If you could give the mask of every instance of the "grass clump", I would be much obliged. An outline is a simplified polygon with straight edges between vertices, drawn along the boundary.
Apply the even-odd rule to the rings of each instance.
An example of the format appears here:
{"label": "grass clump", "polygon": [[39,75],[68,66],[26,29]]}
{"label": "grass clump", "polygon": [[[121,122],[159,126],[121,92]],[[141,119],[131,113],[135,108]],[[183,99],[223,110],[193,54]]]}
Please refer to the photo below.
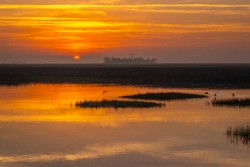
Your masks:
{"label": "grass clump", "polygon": [[76,107],[85,108],[147,108],[156,107],[160,107],[164,104],[152,102],[134,101],[128,101],[110,100],[103,100],[101,101],[84,101],[76,102]]}
{"label": "grass clump", "polygon": [[228,127],[227,131],[226,129],[226,134],[229,139],[230,139],[232,143],[234,143],[238,144],[240,142],[247,145],[250,145],[250,124],[246,124],[244,125],[240,125],[233,127],[232,126]]}
{"label": "grass clump", "polygon": [[231,99],[217,100],[213,100],[212,103],[213,105],[218,106],[225,106],[240,107],[250,107],[250,98],[241,99],[235,98],[236,99]]}
{"label": "grass clump", "polygon": [[138,94],[126,96],[121,96],[120,98],[138,99],[149,100],[180,100],[191,99],[200,98],[204,98],[208,97],[208,96],[196,94],[183,93],[173,92],[165,93],[161,92],[159,93],[152,93]]}

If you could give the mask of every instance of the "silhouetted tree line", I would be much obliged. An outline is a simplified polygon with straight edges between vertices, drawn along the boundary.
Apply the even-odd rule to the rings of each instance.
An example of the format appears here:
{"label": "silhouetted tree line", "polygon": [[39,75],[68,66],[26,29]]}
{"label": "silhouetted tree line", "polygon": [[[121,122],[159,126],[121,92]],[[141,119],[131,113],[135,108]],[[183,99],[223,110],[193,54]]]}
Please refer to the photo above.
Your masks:
{"label": "silhouetted tree line", "polygon": [[141,57],[136,58],[130,57],[132,58],[125,58],[109,57],[105,57],[104,59],[104,63],[107,64],[151,64],[156,63],[156,59],[148,59],[150,58],[145,59]]}

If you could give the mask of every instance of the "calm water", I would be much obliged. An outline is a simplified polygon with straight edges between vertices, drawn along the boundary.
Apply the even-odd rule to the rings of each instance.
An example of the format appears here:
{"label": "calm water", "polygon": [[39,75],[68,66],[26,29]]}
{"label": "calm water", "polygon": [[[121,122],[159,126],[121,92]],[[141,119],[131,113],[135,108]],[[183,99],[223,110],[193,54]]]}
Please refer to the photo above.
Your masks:
{"label": "calm water", "polygon": [[[178,166],[233,166],[237,167],[250,166],[250,147],[240,143],[233,143],[224,135],[228,126],[241,124],[250,123],[250,108],[240,108],[214,107],[209,104],[213,98],[213,94],[217,92],[217,98],[230,98],[234,92],[237,97],[250,97],[250,90],[234,90],[168,89],[122,86],[59,84],[36,84],[27,86],[10,87],[0,86],[0,167],[42,166],[47,167],[90,166],[131,166],[165,166],[173,167]],[[166,102],[166,106],[162,108],[142,109],[78,109],[74,107],[74,103],[79,100],[91,100],[114,99],[120,96],[146,92],[160,92],[173,91],[195,93],[209,92],[210,98],[180,101]],[[103,90],[108,92],[103,95]]]}

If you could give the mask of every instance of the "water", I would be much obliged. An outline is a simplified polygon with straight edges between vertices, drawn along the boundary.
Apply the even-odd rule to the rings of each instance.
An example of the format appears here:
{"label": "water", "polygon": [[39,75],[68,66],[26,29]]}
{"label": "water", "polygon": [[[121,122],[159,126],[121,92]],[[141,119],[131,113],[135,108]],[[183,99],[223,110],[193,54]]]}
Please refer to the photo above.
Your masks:
{"label": "water", "polygon": [[[225,132],[228,126],[242,124],[250,122],[250,108],[213,107],[210,103],[216,93],[218,98],[230,98],[234,92],[237,97],[250,97],[250,90],[173,89],[171,89],[109,85],[67,84],[35,84],[15,87],[0,86],[0,167],[39,166],[61,167],[68,166],[164,166],[193,166],[250,166],[250,155],[249,146],[241,143],[231,143]],[[166,106],[161,108],[141,109],[78,109],[74,107],[75,102],[81,100],[92,100],[115,99],[123,95],[150,92],[183,92],[204,94],[208,90],[210,98],[165,102]],[[103,90],[108,92],[103,94]]]}

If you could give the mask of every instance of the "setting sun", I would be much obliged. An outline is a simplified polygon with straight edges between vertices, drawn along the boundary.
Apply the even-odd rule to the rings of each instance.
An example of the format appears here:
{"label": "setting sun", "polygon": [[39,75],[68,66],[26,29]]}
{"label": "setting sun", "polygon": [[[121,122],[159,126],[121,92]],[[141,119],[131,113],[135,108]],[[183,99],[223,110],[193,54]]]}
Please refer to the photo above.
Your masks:
{"label": "setting sun", "polygon": [[80,60],[80,56],[77,56],[77,55],[72,58],[76,61]]}
{"label": "setting sun", "polygon": [[[138,3],[124,1],[110,2],[101,1],[101,4],[96,1],[81,2],[76,0],[74,5],[70,5],[68,0],[63,2],[56,0],[50,3],[39,0],[35,2],[29,0],[25,0],[25,3],[21,3],[16,0],[15,4],[11,1],[3,0],[5,3],[0,2],[0,37],[1,41],[0,48],[0,63],[17,61],[15,55],[21,51],[22,60],[28,62],[49,62],[51,59],[56,62],[64,61],[63,56],[86,54],[85,60],[93,63],[100,62],[103,57],[97,55],[102,55],[107,54],[112,56],[128,54],[128,50],[139,53],[142,57],[149,57],[157,50],[155,56],[163,62],[221,62],[225,61],[232,62],[237,58],[237,62],[244,62],[249,61],[249,42],[250,26],[249,22],[250,6],[248,3],[236,3],[233,5],[227,1],[220,4],[213,3],[215,0],[205,0],[206,3],[197,4],[199,0],[180,4],[177,0],[172,0],[170,4],[162,0],[145,4],[144,1],[139,0]],[[36,57],[28,55],[39,55],[39,60]],[[12,45],[18,46],[14,50]],[[213,55],[212,57],[207,55],[208,53]],[[210,52],[206,52],[209,48]],[[226,52],[230,50],[230,54]],[[240,56],[236,56],[240,52]],[[187,53],[192,53],[192,56]]]}

